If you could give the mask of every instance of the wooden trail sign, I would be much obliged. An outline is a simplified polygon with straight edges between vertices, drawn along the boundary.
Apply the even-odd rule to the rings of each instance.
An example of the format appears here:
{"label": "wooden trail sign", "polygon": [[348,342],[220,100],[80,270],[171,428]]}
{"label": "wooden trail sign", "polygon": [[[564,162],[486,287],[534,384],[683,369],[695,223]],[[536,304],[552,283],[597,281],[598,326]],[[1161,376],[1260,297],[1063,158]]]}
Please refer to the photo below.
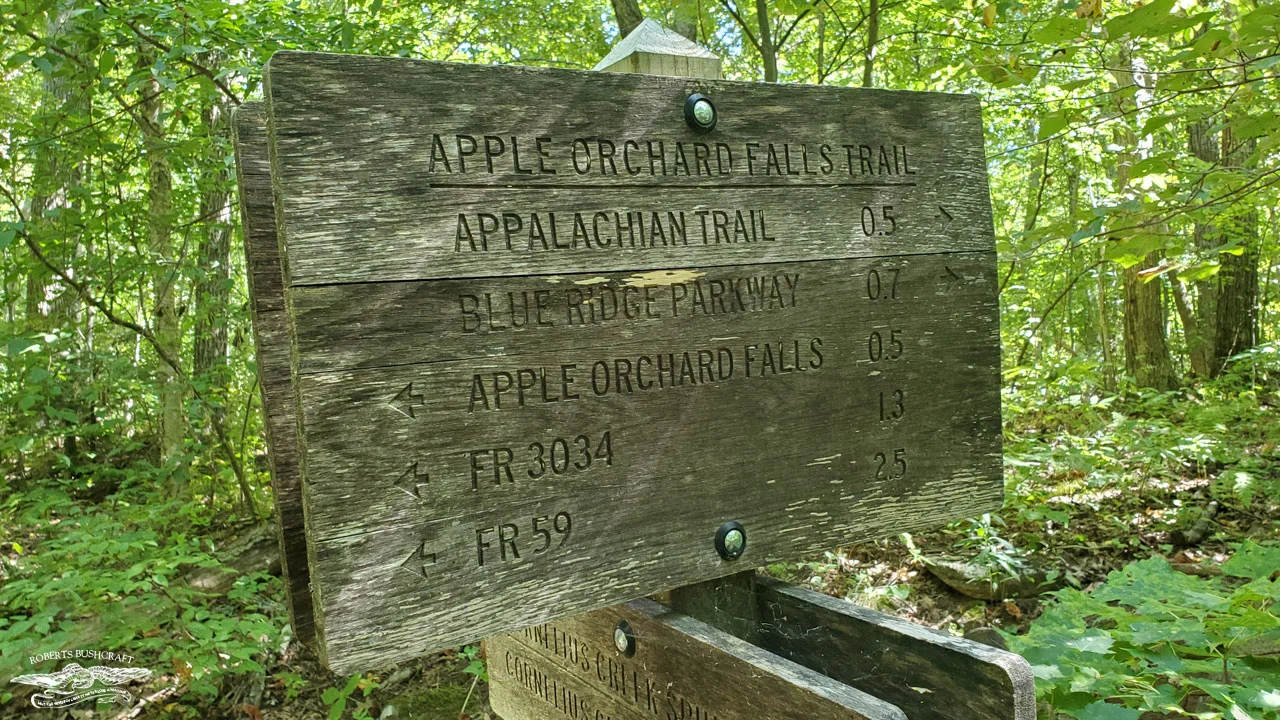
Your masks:
{"label": "wooden trail sign", "polygon": [[[675,613],[655,602],[643,600],[566,618],[485,641],[491,679],[490,702],[497,715],[506,718],[568,718],[572,720],[625,720],[719,718],[768,718],[772,720],[907,720],[907,716],[898,708],[875,697],[772,654],[692,618]],[[615,646],[614,634],[623,627],[631,646],[624,652]]]}
{"label": "wooden trail sign", "polygon": [[870,693],[901,708],[911,720],[1033,720],[1036,714],[1034,676],[1028,662],[1017,654],[937,631],[836,598],[750,573],[673,590],[671,604],[692,617],[832,679]]}
{"label": "wooden trail sign", "polygon": [[310,592],[297,438],[296,407],[291,374],[289,341],[283,291],[282,272],[277,240],[265,116],[260,103],[247,103],[237,108],[232,118],[241,214],[260,389],[263,407],[285,587],[293,636],[306,644],[314,638],[313,608]]}
{"label": "wooden trail sign", "polygon": [[[339,673],[396,660],[846,542],[927,527],[997,508],[1002,497],[995,259],[978,102],[969,97],[422,62],[281,52],[267,66],[267,109],[296,394],[311,583],[322,654]],[[724,560],[713,548],[718,529],[731,520],[744,526],[748,542],[740,563]],[[705,133],[686,125],[683,107],[694,92],[713,100],[719,120]]]}

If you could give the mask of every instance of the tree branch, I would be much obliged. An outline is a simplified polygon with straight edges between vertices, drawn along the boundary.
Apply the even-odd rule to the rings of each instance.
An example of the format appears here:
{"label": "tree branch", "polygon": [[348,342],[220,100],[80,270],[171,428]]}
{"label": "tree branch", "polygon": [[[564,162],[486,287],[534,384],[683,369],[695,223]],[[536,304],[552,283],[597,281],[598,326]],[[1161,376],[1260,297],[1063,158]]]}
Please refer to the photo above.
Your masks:
{"label": "tree branch", "polygon": [[745,21],[741,16],[736,8],[727,0],[719,0],[720,4],[726,9],[738,24],[744,34],[757,52],[761,52],[761,46]]}
{"label": "tree branch", "polygon": [[[178,61],[186,65],[199,74],[207,78],[229,99],[237,106],[242,105],[242,100],[211,70],[180,54],[175,56]],[[142,31],[133,21],[123,17],[118,18],[126,26],[140,39],[168,54],[173,54],[172,48],[159,40]],[[113,9],[105,0],[98,0],[100,6],[105,10],[109,11]]]}

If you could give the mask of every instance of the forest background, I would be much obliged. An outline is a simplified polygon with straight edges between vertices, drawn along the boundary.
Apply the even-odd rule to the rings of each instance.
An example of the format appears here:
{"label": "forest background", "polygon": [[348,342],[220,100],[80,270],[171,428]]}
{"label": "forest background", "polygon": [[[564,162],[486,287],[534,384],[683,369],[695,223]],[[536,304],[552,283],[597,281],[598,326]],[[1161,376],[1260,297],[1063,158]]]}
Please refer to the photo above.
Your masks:
{"label": "forest background", "polygon": [[[847,548],[771,572],[957,632],[988,625],[1033,663],[1043,718],[1279,717],[1280,538],[1280,208],[1280,4],[1251,0],[683,0],[417,0],[189,0],[17,0],[0,4],[0,529],[0,715],[28,713],[24,688],[6,683],[38,652],[80,647],[123,651],[154,672],[134,717],[197,717],[455,717],[484,714],[483,666],[470,646],[415,665],[343,678],[327,676],[291,638],[281,579],[272,574],[271,498],[227,119],[235,105],[261,96],[261,65],[278,49],[299,49],[589,69],[642,17],[652,17],[719,54],[731,79],[974,93],[982,96],[999,254],[1008,499],[1004,511],[929,534]],[[969,600],[939,581],[941,556],[980,579]]]}

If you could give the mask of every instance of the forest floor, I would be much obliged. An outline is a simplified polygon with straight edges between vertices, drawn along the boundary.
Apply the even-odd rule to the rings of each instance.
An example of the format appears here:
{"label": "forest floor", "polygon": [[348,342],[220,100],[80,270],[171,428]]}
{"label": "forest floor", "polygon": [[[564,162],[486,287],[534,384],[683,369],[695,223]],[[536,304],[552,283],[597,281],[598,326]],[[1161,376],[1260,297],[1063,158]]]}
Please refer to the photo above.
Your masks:
{"label": "forest floor", "polygon": [[[769,566],[770,574],[958,635],[993,626],[1010,636],[1025,632],[1056,599],[1051,589],[1065,587],[1089,592],[1136,559],[1165,558],[1174,570],[1194,576],[1221,575],[1219,567],[1247,539],[1270,545],[1280,538],[1280,388],[1250,383],[1158,395],[1102,396],[1074,388],[1068,377],[1006,393],[1006,505],[1000,514],[954,524],[937,531],[841,548],[804,562]],[[485,682],[478,682],[473,647],[349,678],[334,677],[281,630],[287,616],[278,577],[243,578],[220,600],[178,595],[152,565],[149,584],[133,582],[145,575],[126,561],[130,550],[78,544],[111,532],[149,557],[175,545],[189,548],[168,557],[175,572],[185,564],[208,564],[170,517],[168,529],[143,532],[143,523],[163,524],[151,515],[137,515],[119,500],[84,505],[78,514],[48,510],[59,499],[28,497],[5,506],[7,589],[0,586],[0,602],[11,602],[10,620],[0,620],[0,650],[21,654],[19,633],[49,632],[82,623],[111,621],[55,607],[66,600],[67,573],[47,569],[88,548],[114,561],[100,563],[96,585],[107,584],[107,602],[144,593],[159,604],[144,628],[98,639],[130,648],[157,671],[140,693],[145,700],[127,711],[79,709],[39,717],[183,717],[273,719],[356,717],[446,720],[489,718]],[[939,580],[928,568],[928,558],[946,556],[993,571],[993,581],[1032,576],[1038,581],[993,601],[968,597]],[[0,704],[0,717],[30,717],[32,711],[21,692]],[[14,613],[38,593],[55,608]],[[199,657],[222,669],[201,675]],[[226,531],[211,523],[197,531],[213,535]]]}

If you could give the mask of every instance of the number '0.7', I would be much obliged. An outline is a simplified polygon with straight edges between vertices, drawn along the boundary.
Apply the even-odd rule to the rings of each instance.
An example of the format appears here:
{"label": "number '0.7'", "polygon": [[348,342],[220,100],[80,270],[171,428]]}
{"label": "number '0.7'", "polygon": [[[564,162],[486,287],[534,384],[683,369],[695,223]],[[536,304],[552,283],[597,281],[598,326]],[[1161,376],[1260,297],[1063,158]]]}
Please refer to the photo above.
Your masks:
{"label": "number '0.7'", "polygon": [[883,300],[898,300],[898,282],[900,270],[896,268],[887,268],[882,270],[873,268],[868,271],[866,282],[866,288],[867,298],[872,301]]}

